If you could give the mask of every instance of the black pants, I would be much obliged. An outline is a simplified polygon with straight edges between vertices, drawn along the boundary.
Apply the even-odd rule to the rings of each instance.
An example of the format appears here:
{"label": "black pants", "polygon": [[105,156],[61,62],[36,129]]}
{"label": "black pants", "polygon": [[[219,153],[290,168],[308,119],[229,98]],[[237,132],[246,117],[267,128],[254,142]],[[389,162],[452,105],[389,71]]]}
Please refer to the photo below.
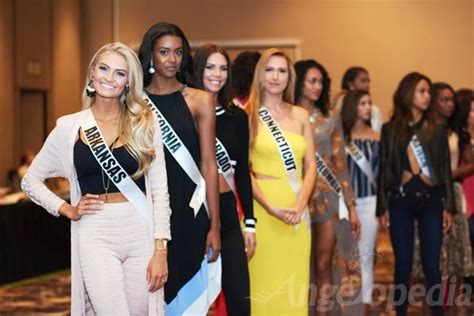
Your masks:
{"label": "black pants", "polygon": [[418,228],[420,244],[420,255],[424,273],[426,277],[426,299],[433,315],[443,315],[441,292],[441,275],[439,266],[442,237],[442,214],[443,210],[442,199],[444,195],[443,186],[431,187],[427,185],[418,176],[414,176],[403,187],[402,192],[392,193],[389,205],[390,217],[390,235],[395,257],[395,271],[394,282],[395,286],[394,299],[397,315],[407,315],[408,298],[410,291],[409,282],[413,264],[414,230],[415,220],[418,224]]}
{"label": "black pants", "polygon": [[241,316],[250,315],[250,296],[249,273],[242,232],[238,217],[236,202],[234,195],[231,191],[220,194],[221,241],[222,279],[222,287],[224,294],[228,315],[232,315]]}

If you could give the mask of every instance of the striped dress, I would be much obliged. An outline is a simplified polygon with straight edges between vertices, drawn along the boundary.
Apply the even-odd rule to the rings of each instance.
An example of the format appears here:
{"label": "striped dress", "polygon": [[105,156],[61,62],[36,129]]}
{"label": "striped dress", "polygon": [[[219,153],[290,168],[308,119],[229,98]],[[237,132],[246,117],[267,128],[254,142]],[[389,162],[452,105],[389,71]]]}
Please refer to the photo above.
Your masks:
{"label": "striped dress", "polygon": [[[347,155],[347,166],[352,185],[353,190],[357,198],[359,198],[376,195],[376,188],[370,182],[367,176],[357,164],[353,160],[350,155]],[[380,159],[379,156],[379,146],[380,142],[376,140],[370,139],[356,139],[352,141],[360,150],[364,155],[369,162],[373,171],[375,177],[378,173]]]}

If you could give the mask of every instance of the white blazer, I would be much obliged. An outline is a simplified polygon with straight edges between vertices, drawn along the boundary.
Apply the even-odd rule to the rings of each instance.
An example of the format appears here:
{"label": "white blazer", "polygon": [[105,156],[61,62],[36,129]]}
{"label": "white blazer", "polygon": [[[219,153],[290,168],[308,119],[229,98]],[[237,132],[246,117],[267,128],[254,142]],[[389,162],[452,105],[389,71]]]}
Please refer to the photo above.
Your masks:
{"label": "white blazer", "polygon": [[[46,209],[49,213],[57,217],[59,208],[66,202],[49,190],[44,183],[45,178],[62,177],[68,179],[70,183],[71,199],[71,205],[76,206],[82,195],[73,161],[73,149],[78,136],[78,131],[90,108],[76,113],[59,118],[55,127],[49,135],[40,151],[34,159],[22,181],[22,188],[32,201]],[[168,187],[161,132],[155,119],[155,130],[153,139],[156,156],[145,176],[148,209],[154,222],[149,224],[152,231],[150,239],[171,239],[170,228],[170,220],[171,210],[169,204]],[[94,315],[87,297],[79,263],[78,236],[79,221],[71,221],[71,272],[72,276],[71,289],[71,315]],[[149,307],[149,315],[164,315],[164,309],[163,288],[150,294]],[[155,243],[151,243],[153,247],[150,248],[150,259],[154,248]]]}

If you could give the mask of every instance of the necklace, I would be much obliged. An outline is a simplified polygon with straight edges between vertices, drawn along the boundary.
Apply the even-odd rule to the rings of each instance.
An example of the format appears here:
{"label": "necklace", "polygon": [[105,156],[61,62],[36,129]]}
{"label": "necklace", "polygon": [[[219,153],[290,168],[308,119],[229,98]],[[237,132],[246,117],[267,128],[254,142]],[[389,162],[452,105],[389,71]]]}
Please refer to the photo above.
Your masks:
{"label": "necklace", "polygon": [[316,109],[315,108],[309,118],[309,122],[311,123],[315,123],[317,118],[317,116],[318,114]]}
{"label": "necklace", "polygon": [[[103,189],[105,190],[105,201],[107,204],[108,200],[108,190],[110,187],[110,179],[109,177],[105,175],[103,168],[101,168],[101,173]],[[118,141],[119,137],[117,137],[111,144],[108,148],[112,151],[111,152],[113,156],[113,151],[115,143]]]}

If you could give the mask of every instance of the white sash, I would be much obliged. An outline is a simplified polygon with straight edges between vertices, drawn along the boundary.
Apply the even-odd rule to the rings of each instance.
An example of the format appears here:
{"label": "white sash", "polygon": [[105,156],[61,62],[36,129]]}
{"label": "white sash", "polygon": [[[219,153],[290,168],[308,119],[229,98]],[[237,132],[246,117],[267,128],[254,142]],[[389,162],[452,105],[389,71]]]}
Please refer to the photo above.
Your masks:
{"label": "white sash", "polygon": [[425,154],[422,146],[415,133],[410,141],[410,145],[415,155],[417,161],[421,169],[422,173],[429,177],[430,177],[430,173]]}
{"label": "white sash", "polygon": [[321,156],[316,151],[317,169],[318,173],[333,191],[338,195],[339,199],[339,219],[349,219],[349,213],[344,201],[342,192],[340,184],[336,177],[325,163]]}
{"label": "white sash", "polygon": [[362,152],[357,145],[353,142],[352,142],[346,146],[345,147],[346,153],[350,155],[352,159],[365,174],[369,180],[370,184],[376,188],[376,186],[375,177],[371,166],[370,163]]}
{"label": "white sash", "polygon": [[[234,176],[235,172],[234,167],[236,165],[236,161],[232,160],[225,147],[220,140],[216,136],[216,157],[218,169],[218,172],[223,175],[224,178],[236,197],[237,199],[237,193]],[[216,116],[222,115],[226,110],[219,105],[216,109]]]}
{"label": "white sash", "polygon": [[188,206],[194,209],[194,215],[196,216],[202,204],[204,204],[206,211],[209,215],[206,198],[206,184],[204,179],[201,174],[199,169],[187,148],[186,147],[169,123],[161,113],[157,107],[148,96],[144,95],[144,99],[148,104],[151,110],[156,116],[158,120],[162,134],[163,144],[192,181],[196,184],[196,188]]}
{"label": "white sash", "polygon": [[[290,186],[297,195],[299,194],[301,187],[298,181],[297,176],[297,166],[295,157],[292,150],[283,133],[272,116],[267,108],[261,105],[259,112],[259,116],[261,121],[268,129],[276,144],[282,160],[285,169],[288,177]],[[307,207],[303,211],[302,218],[310,228],[309,213]]]}
{"label": "white sash", "polygon": [[223,175],[224,178],[236,197],[237,197],[236,185],[235,184],[234,174],[235,172],[233,166],[237,163],[233,160],[231,160],[229,155],[227,151],[224,146],[216,136],[216,156],[218,168],[218,172]]}
{"label": "white sash", "polygon": [[115,158],[107,145],[95,120],[90,110],[89,109],[86,119],[81,125],[82,130],[87,140],[90,149],[93,155],[103,170],[114,184],[127,199],[147,220],[151,220],[151,215],[149,211],[146,196],[140,189]]}

